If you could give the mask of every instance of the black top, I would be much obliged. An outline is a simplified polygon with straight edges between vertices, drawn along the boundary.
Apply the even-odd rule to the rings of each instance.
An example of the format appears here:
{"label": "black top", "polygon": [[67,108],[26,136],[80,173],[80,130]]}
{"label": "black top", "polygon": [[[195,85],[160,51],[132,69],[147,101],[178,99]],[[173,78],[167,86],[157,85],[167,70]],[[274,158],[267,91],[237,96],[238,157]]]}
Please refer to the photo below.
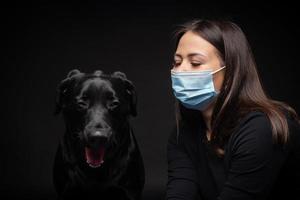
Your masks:
{"label": "black top", "polygon": [[273,144],[272,139],[271,125],[266,115],[260,112],[251,112],[242,119],[232,135],[230,137],[225,147],[225,156],[221,158],[215,155],[204,138],[206,138],[203,126],[192,130],[190,127],[180,127],[178,136],[175,128],[170,136],[168,144],[168,173],[167,194],[166,198],[169,200],[187,199],[216,200],[245,200],[288,199],[297,198],[300,188],[300,127],[298,123],[288,117],[289,132],[290,136],[289,142],[285,145]]}

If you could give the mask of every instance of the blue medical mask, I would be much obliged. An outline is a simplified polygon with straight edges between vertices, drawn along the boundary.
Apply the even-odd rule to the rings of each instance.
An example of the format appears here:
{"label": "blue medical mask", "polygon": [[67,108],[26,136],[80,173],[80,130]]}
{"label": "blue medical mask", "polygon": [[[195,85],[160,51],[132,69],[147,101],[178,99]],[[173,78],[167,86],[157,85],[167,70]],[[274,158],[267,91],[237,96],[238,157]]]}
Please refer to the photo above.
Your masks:
{"label": "blue medical mask", "polygon": [[203,111],[214,99],[218,94],[220,92],[215,90],[213,80],[213,74],[214,74],[225,68],[225,66],[215,71],[209,70],[197,71],[181,72],[177,72],[171,69],[171,76],[173,92],[175,96],[186,108],[198,110]]}

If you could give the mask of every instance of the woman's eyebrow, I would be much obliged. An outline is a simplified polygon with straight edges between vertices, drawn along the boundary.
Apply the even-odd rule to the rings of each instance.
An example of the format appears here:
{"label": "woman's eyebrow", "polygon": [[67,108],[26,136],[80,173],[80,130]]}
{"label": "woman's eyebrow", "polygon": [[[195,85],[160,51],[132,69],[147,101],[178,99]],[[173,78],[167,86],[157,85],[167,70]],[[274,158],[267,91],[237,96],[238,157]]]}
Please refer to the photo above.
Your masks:
{"label": "woman's eyebrow", "polygon": [[207,56],[202,53],[190,53],[192,54],[188,54],[189,59],[190,58],[196,56],[200,56],[206,58]]}
{"label": "woman's eyebrow", "polygon": [[[186,56],[189,58],[196,56],[200,56],[204,58],[208,57],[204,54],[202,53],[191,53]],[[176,53],[174,56],[174,58],[178,57],[178,58],[182,59],[182,56],[180,54]]]}
{"label": "woman's eyebrow", "polygon": [[182,59],[182,56],[179,54],[175,54],[174,57],[178,57]]}

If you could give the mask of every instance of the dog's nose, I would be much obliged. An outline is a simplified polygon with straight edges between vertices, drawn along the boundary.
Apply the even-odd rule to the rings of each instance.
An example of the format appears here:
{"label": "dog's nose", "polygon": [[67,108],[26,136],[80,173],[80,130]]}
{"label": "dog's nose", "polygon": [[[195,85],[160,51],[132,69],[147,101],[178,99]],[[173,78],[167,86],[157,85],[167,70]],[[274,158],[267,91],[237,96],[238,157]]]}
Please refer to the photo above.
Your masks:
{"label": "dog's nose", "polygon": [[97,146],[102,145],[106,143],[109,137],[111,130],[111,129],[106,128],[108,129],[97,129],[89,134],[88,141],[91,146]]}
{"label": "dog's nose", "polygon": [[97,122],[99,123],[95,123],[94,126],[96,129],[99,129],[103,131],[110,131],[107,129],[110,129],[108,125],[106,123],[102,122],[103,123]]}

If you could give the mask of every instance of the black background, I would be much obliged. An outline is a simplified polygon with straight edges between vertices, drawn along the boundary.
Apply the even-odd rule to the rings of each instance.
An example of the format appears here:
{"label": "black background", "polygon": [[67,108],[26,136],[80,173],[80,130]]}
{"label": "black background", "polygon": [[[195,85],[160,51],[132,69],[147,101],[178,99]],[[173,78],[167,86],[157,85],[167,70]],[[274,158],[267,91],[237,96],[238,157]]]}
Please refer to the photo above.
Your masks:
{"label": "black background", "polygon": [[299,53],[299,24],[297,20],[298,7],[294,4],[264,3],[245,2],[241,4],[225,2],[188,1],[176,2],[134,1],[125,3],[120,1],[89,3],[82,1],[78,3],[54,3],[50,1],[42,1],[38,3],[19,3],[2,7],[2,37],[5,54],[2,68],[2,102],[3,128],[1,135],[0,175],[1,195],[9,197],[17,197],[27,199],[55,199],[55,193],[52,183],[52,165],[57,144],[64,131],[63,118],[53,116],[56,87],[71,69],[77,68],[84,72],[92,72],[98,68],[107,73],[118,71],[126,73],[128,78],[134,82],[138,93],[138,116],[132,119],[132,124],[143,155],[146,169],[146,181],[144,199],[163,199],[167,176],[166,145],[169,132],[174,122],[174,101],[171,90],[170,71],[174,48],[172,34],[177,25],[194,18],[226,18],[234,21],[243,29],[251,44],[265,89],[272,98],[286,102],[300,112],[298,67]]}

